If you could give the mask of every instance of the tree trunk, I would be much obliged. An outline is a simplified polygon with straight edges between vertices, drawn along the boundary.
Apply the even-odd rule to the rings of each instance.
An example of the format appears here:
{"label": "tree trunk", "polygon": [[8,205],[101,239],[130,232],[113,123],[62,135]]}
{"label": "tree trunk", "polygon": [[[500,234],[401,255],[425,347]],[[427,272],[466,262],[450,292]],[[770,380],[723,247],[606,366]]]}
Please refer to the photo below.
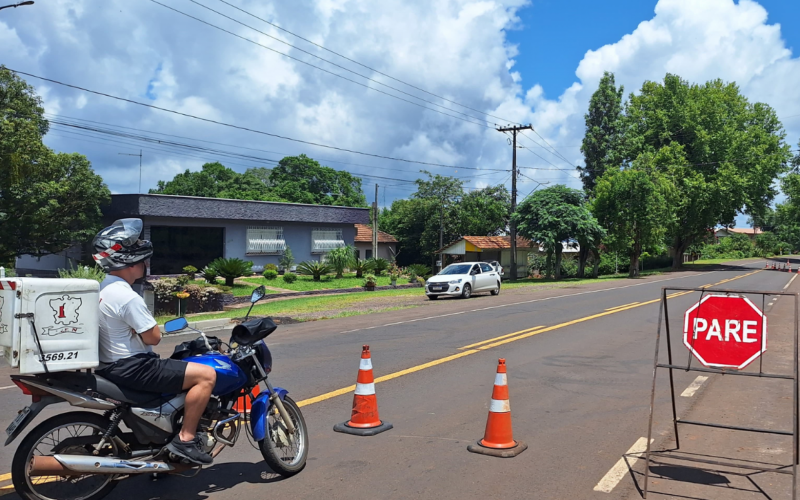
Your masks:
{"label": "tree trunk", "polygon": [[585,267],[589,256],[589,252],[588,245],[583,245],[583,243],[580,247],[579,256],[579,267],[577,277],[580,278],[585,278]]}
{"label": "tree trunk", "polygon": [[673,259],[672,269],[675,270],[682,268],[683,264],[683,254],[689,243],[679,237],[675,237],[673,243],[673,248],[674,252]]}
{"label": "tree trunk", "polygon": [[556,255],[555,264],[555,279],[557,280],[561,279],[561,272],[562,250],[563,248],[559,242],[556,247],[555,251]]}
{"label": "tree trunk", "polygon": [[546,260],[545,265],[545,278],[548,279],[552,278],[552,252],[551,250],[547,250]]}
{"label": "tree trunk", "polygon": [[630,254],[629,277],[632,278],[639,276],[639,260],[640,256],[638,252],[634,251]]}
{"label": "tree trunk", "polygon": [[597,279],[599,274],[600,256],[599,249],[593,249],[591,253],[593,257],[593,265],[592,278]]}

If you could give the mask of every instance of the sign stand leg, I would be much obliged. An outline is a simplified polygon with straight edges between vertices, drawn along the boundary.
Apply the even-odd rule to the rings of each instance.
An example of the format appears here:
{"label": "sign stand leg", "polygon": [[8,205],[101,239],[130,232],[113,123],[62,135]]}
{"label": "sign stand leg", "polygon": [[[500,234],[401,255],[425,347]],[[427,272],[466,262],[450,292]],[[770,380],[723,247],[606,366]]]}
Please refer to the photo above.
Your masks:
{"label": "sign stand leg", "polygon": [[[671,399],[673,419],[673,423],[676,445],[676,449],[680,449],[680,443],[679,438],[676,405],[673,372],[673,368],[669,368],[669,375]],[[665,332],[668,355],[668,362],[671,367],[673,365],[671,343],[671,334],[669,322],[668,307],[666,293],[664,290],[663,304],[664,314]]]}
{"label": "sign stand leg", "polygon": [[643,498],[647,499],[650,463],[651,451],[651,441],[654,410],[654,400],[656,385],[656,379],[657,373],[661,330],[662,326],[662,319],[666,302],[666,290],[662,288],[662,297],[661,306],[659,309],[659,316],[655,350],[653,370],[653,378],[651,394],[650,409],[646,446],[645,476],[644,479]]}
{"label": "sign stand leg", "polygon": [[800,429],[798,429],[798,319],[798,295],[794,296],[794,319],[793,370],[794,379],[793,386],[793,435],[794,447],[793,454],[792,495],[792,499],[796,500],[797,488],[797,470],[800,448]]}

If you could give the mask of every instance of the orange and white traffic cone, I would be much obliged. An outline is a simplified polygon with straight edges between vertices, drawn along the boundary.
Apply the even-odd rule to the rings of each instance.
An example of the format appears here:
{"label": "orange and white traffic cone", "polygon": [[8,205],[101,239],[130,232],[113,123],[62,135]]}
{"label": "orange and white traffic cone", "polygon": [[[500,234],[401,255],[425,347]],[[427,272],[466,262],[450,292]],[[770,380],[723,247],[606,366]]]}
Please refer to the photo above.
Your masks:
{"label": "orange and white traffic cone", "polygon": [[514,441],[513,436],[510,411],[510,407],[505,359],[501,358],[499,360],[484,437],[475,444],[471,444],[467,448],[470,452],[505,458],[517,456],[529,446],[521,441]]}
{"label": "orange and white traffic cone", "polygon": [[[233,407],[234,411],[238,412],[242,414],[249,414],[251,410],[251,400],[249,395],[245,395],[237,399]],[[260,394],[260,388],[257,384],[251,392],[252,396],[255,397]]]}
{"label": "orange and white traffic cone", "polygon": [[333,431],[363,436],[372,436],[393,428],[392,424],[380,420],[374,382],[371,359],[371,354],[368,345],[363,345],[362,353],[353,402],[351,417],[349,421],[334,425]]}

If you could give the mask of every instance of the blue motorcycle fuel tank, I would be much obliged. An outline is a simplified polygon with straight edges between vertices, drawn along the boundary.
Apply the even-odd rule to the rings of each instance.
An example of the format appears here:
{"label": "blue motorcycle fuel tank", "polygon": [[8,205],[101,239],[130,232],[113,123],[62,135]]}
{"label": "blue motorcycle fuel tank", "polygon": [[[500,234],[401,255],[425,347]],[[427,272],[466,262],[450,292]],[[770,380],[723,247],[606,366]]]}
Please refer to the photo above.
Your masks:
{"label": "blue motorcycle fuel tank", "polygon": [[245,373],[234,363],[227,356],[220,354],[205,354],[198,356],[194,356],[184,359],[188,362],[199,363],[214,368],[217,376],[216,383],[213,392],[214,395],[221,395],[228,394],[235,391],[244,386],[248,379]]}

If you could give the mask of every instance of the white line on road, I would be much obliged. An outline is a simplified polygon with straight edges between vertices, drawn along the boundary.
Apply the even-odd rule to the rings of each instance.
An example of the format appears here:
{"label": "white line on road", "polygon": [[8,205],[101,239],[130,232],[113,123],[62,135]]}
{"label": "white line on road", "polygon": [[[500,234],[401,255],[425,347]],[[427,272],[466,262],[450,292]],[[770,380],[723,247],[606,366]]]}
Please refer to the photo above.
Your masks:
{"label": "white line on road", "polygon": [[10,389],[13,388],[18,387],[15,385],[10,385],[12,386],[8,386],[0,387],[0,390]]}
{"label": "white line on road", "polygon": [[[624,476],[628,473],[629,469],[632,468],[641,456],[646,451],[647,445],[647,439],[641,436],[627,452],[608,472],[597,484],[593,489],[595,491],[610,493]],[[654,441],[651,438],[651,443]]]}
{"label": "white line on road", "polygon": [[698,376],[681,394],[682,397],[692,397],[702,385],[708,378],[707,376]]}
{"label": "white line on road", "polygon": [[783,289],[786,290],[796,278],[798,275],[799,274],[795,274],[789,282],[785,285]]}
{"label": "white line on road", "polygon": [[[456,312],[409,320],[344,331],[339,334],[343,334],[403,324],[447,317],[469,313],[513,306],[537,302],[558,299],[583,295],[610,291],[646,285],[655,283],[696,276],[698,275],[689,275],[650,281],[646,282],[610,288],[580,292],[551,297],[535,299],[519,302]],[[706,274],[713,274],[720,271],[711,271]]]}

